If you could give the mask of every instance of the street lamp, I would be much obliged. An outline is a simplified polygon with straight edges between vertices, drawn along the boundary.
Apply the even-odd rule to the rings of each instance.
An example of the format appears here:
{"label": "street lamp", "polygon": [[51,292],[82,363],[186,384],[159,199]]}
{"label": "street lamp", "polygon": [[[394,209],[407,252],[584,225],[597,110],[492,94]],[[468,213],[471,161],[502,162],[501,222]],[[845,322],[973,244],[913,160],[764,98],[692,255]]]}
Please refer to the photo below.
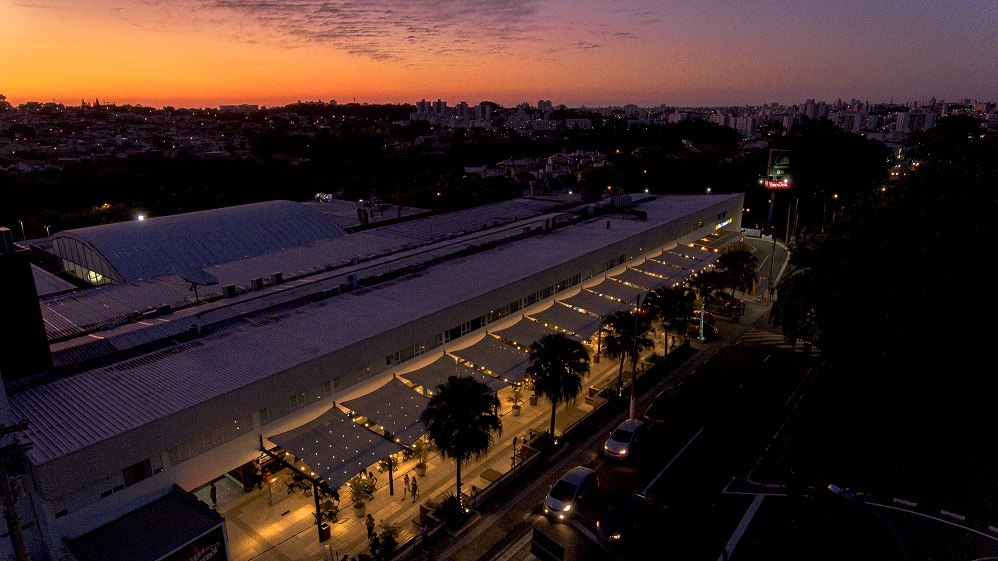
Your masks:
{"label": "street lamp", "polygon": [[17,220],[19,221],[22,232],[22,241],[26,241],[26,238],[24,225],[23,220]]}

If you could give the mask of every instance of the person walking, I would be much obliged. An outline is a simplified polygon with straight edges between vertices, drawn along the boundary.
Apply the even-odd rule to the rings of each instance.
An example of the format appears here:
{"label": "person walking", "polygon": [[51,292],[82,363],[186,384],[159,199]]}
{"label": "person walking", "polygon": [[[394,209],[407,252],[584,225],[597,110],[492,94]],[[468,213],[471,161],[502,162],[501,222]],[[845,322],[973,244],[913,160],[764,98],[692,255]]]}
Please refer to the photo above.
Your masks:
{"label": "person walking", "polygon": [[367,530],[367,537],[369,541],[371,540],[374,535],[375,527],[375,521],[372,515],[368,512],[365,523]]}
{"label": "person walking", "polygon": [[216,486],[213,481],[210,486],[209,494],[213,510],[217,510],[218,506],[217,499],[217,491]]}
{"label": "person walking", "polygon": [[424,551],[429,551],[429,537],[428,526],[426,522],[421,525],[420,532],[421,546]]}
{"label": "person walking", "polygon": [[415,503],[418,496],[418,485],[416,476],[411,477],[411,486],[412,502]]}
{"label": "person walking", "polygon": [[409,475],[407,472],[404,476],[404,484],[402,496],[402,500],[405,500],[408,489],[409,491],[410,485],[410,480]]}

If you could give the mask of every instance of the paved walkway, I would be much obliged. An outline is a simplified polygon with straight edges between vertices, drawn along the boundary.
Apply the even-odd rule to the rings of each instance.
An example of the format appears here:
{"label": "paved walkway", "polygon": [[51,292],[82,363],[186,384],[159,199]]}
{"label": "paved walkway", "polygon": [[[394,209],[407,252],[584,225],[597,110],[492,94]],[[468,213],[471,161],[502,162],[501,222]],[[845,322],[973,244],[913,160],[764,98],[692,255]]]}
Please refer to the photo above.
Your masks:
{"label": "paved walkway", "polygon": [[[363,518],[354,514],[346,487],[339,490],[342,500],[338,519],[330,524],[331,539],[321,542],[314,518],[314,498],[297,491],[272,505],[267,488],[244,493],[240,484],[222,479],[218,484],[219,513],[226,519],[227,534],[232,561],[338,561],[344,554],[353,557],[362,553],[370,553]],[[419,534],[417,523],[421,507],[426,501],[455,493],[455,467],[453,461],[434,456],[427,462],[428,468],[425,476],[419,478],[419,496],[416,502],[404,497],[402,490],[404,474],[414,475],[415,459],[403,463],[395,474],[394,496],[389,492],[388,473],[381,473],[373,500],[367,501],[366,510],[375,518],[379,532],[382,521],[398,524],[400,544],[404,544]],[[508,388],[501,390],[503,433],[488,458],[462,467],[462,491],[469,493],[473,485],[483,491],[496,473],[503,474],[511,469],[513,436],[523,441],[529,431],[546,431],[550,421],[550,405],[542,399],[535,405],[523,404],[520,416],[514,416],[505,400]],[[616,385],[618,361],[605,359],[593,365],[582,395],[578,400],[559,409],[556,418],[556,432],[560,432],[585,416],[593,407],[583,399],[589,386],[601,388]],[[769,309],[756,298],[750,298],[742,324],[719,323],[739,327],[739,332]],[[721,345],[702,344],[693,340],[694,347],[701,351],[708,351]],[[712,352],[698,352],[692,360],[701,364]],[[202,489],[197,495],[208,503],[207,491]],[[656,352],[663,354],[662,341],[658,340]],[[291,478],[285,470],[276,474]],[[730,340],[722,331],[723,340]]]}

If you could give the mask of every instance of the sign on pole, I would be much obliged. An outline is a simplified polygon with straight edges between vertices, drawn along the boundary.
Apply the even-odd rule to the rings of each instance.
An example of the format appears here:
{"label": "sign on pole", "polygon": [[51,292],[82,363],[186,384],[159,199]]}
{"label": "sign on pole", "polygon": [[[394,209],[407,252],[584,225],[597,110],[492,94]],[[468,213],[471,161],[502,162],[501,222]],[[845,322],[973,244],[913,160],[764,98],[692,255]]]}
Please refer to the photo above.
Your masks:
{"label": "sign on pole", "polygon": [[535,527],[532,534],[530,553],[542,561],[563,561],[565,549],[551,538],[539,530]]}

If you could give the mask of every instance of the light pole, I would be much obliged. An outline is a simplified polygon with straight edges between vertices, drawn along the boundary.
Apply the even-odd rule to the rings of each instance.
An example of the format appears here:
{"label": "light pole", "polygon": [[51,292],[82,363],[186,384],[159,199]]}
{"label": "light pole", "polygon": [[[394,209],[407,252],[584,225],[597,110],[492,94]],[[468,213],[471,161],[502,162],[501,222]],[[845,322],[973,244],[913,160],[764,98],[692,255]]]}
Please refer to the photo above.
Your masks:
{"label": "light pole", "polygon": [[19,223],[22,231],[22,241],[26,241],[25,229],[24,226],[23,220],[18,220]]}

